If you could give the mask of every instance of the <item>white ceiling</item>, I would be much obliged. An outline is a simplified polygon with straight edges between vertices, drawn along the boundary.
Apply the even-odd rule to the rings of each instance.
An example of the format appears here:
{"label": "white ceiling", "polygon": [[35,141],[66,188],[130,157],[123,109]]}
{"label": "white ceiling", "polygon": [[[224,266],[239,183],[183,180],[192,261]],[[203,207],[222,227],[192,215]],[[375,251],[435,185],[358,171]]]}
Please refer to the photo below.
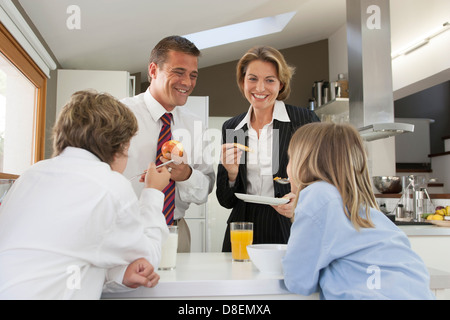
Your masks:
{"label": "white ceiling", "polygon": [[[282,32],[270,35],[203,50],[198,67],[205,67],[239,59],[251,46],[260,44],[269,45],[282,49],[326,39],[346,23],[346,0],[168,0],[17,0],[41,34],[62,68],[67,69],[126,70],[132,73],[141,72],[145,76],[150,51],[159,40],[168,35],[183,35],[223,26],[293,11],[298,12]],[[391,0],[392,40],[392,49],[396,50],[449,19],[449,0]],[[70,15],[66,9],[71,5],[78,5],[81,10],[81,30],[69,30],[65,24]]]}
{"label": "white ceiling", "polygon": [[[345,0],[169,0],[18,0],[48,45],[61,66],[67,69],[126,70],[132,72],[146,72],[150,51],[161,38],[171,35],[183,35],[232,24],[293,11],[298,12],[285,29],[280,33],[203,50],[199,64],[200,68],[239,59],[252,45],[267,44],[281,49],[325,39],[345,23]],[[66,26],[66,21],[71,15],[66,13],[68,7],[75,4],[81,8],[81,30],[69,30]]]}

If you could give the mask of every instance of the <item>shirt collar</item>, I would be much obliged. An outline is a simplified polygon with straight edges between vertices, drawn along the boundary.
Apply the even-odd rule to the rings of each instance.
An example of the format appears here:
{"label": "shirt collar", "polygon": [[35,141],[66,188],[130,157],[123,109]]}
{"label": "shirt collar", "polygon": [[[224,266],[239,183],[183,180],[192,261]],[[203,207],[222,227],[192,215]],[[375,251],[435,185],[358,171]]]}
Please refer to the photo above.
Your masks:
{"label": "shirt collar", "polygon": [[[167,111],[151,94],[149,89],[148,88],[144,95],[144,100],[147,108],[152,118],[155,122],[158,122],[161,117],[164,113],[167,113]],[[178,108],[176,106],[175,109],[171,112],[173,115],[173,120],[172,120],[175,124],[175,112]]]}
{"label": "shirt collar", "polygon": [[[290,119],[287,113],[284,102],[282,101],[276,100],[274,107],[272,120],[271,122],[272,124],[274,119],[283,122],[290,122]],[[253,107],[251,105],[246,115],[243,119],[238,125],[235,129],[236,130],[240,130],[246,123],[249,129],[251,126],[250,124]]]}
{"label": "shirt collar", "polygon": [[87,160],[101,161],[98,157],[91,152],[85,149],[74,147],[66,147],[60,154],[60,156],[65,157],[77,158],[81,158]]}

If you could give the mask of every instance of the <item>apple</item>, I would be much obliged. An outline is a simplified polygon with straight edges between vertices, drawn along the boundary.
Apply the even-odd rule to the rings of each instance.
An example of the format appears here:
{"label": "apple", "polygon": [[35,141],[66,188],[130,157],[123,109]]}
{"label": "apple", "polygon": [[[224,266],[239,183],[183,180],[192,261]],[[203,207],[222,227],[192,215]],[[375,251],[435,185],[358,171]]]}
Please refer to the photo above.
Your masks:
{"label": "apple", "polygon": [[178,141],[174,140],[169,140],[163,144],[161,148],[161,152],[163,157],[170,160],[172,158],[172,154],[173,152],[176,156],[176,152],[178,152],[178,156],[181,157],[183,156],[183,148],[182,144]]}

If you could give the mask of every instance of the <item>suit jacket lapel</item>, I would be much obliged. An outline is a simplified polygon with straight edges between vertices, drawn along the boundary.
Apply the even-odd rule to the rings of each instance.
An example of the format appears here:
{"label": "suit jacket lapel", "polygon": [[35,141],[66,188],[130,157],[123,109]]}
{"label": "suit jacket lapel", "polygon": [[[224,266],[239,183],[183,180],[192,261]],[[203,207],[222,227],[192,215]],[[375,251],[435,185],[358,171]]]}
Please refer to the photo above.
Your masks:
{"label": "suit jacket lapel", "polygon": [[[247,156],[247,152],[244,152],[239,166],[239,177],[243,187],[244,193],[246,193],[247,187],[247,165],[246,165],[248,160]],[[234,140],[234,142],[242,143],[242,142],[241,138],[244,137],[244,142],[243,144],[248,147],[249,142],[248,133],[248,127],[246,123],[242,128],[236,131],[236,136],[240,136],[239,140],[241,141]]]}
{"label": "suit jacket lapel", "polygon": [[[241,158],[241,163],[239,168],[239,172],[243,186],[246,194],[247,190],[247,171],[248,155],[247,157],[248,152],[243,152],[243,158]],[[242,129],[245,133],[245,146],[249,147],[248,128],[246,124]]]}
{"label": "suit jacket lapel", "polygon": [[[287,151],[292,133],[292,126],[291,122],[282,122],[274,119],[273,130],[274,128],[273,137],[272,164],[273,170],[273,177],[279,177],[283,178],[287,177],[286,166],[287,168],[288,160]],[[289,185],[282,185],[278,183],[274,182],[274,189],[276,197],[283,196],[289,192]]]}
{"label": "suit jacket lapel", "polygon": [[[241,118],[237,118],[236,123],[225,130],[225,143],[240,143],[248,146],[248,127],[246,123],[242,128],[237,130],[235,129],[238,123],[242,120],[243,116]],[[241,183],[243,192],[245,193],[247,189],[247,169],[246,165],[247,161],[247,152],[244,152],[243,157],[241,157],[239,168],[238,179]]]}

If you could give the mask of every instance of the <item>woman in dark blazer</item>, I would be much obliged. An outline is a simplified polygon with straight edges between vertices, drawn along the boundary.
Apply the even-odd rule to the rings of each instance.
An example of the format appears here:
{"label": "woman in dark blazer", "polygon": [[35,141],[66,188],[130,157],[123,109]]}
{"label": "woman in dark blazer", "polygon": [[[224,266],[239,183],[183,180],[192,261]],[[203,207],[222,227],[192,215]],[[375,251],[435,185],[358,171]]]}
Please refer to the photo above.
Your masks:
{"label": "woman in dark blazer", "polygon": [[[283,102],[290,94],[290,82],[295,69],[288,66],[281,52],[271,47],[262,46],[252,48],[242,57],[237,66],[237,83],[242,93],[251,104],[249,111],[225,122],[222,129],[222,157],[218,168],[216,193],[219,203],[224,207],[233,209],[227,222],[228,226],[225,234],[222,251],[231,252],[229,223],[238,221],[254,223],[253,243],[287,243],[290,234],[291,220],[294,214],[294,196],[290,191],[290,184],[283,185],[274,181],[275,177],[287,177],[286,169],[288,162],[287,150],[291,136],[302,125],[319,120],[315,113],[304,108],[287,105]],[[270,197],[284,197],[290,200],[288,204],[276,206],[244,202],[236,197],[235,193],[249,194]],[[249,147],[246,152],[239,144]]]}

